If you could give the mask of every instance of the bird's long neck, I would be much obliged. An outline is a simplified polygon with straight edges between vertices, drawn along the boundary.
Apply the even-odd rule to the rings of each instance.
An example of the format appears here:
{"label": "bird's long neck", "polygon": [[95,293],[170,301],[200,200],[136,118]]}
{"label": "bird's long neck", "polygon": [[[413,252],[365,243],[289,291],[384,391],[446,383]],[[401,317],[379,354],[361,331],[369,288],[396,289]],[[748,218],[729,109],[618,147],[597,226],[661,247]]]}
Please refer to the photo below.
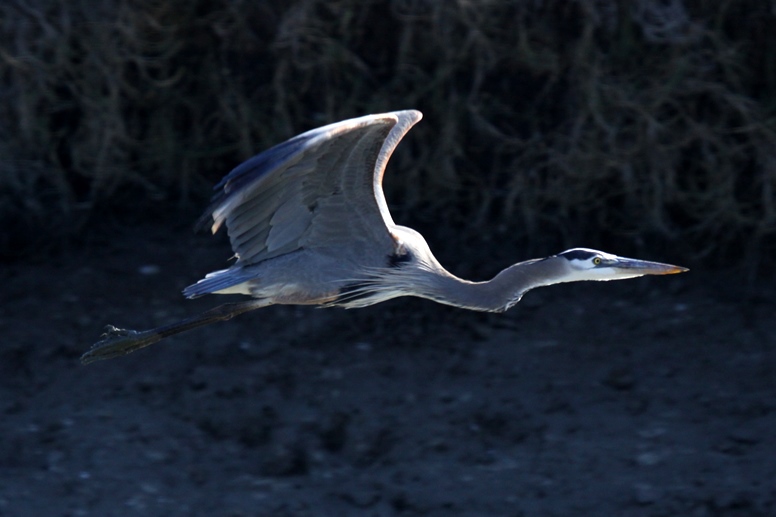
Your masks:
{"label": "bird's long neck", "polygon": [[533,288],[558,283],[557,279],[561,278],[560,263],[551,259],[536,259],[516,264],[505,269],[489,281],[479,282],[471,282],[460,279],[445,271],[438,273],[438,278],[433,285],[433,290],[428,297],[438,302],[474,310],[500,312],[509,308],[520,300],[524,293]]}

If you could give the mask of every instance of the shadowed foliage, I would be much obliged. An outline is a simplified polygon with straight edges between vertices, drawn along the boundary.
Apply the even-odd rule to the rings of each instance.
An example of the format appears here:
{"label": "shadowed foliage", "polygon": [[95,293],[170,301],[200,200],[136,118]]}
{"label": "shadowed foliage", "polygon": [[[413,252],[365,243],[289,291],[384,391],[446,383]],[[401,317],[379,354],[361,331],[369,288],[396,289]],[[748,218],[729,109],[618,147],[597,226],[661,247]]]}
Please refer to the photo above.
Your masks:
{"label": "shadowed foliage", "polygon": [[763,260],[772,252],[776,217],[776,42],[772,4],[758,0],[537,1],[301,0],[296,2],[232,0],[11,0],[0,3],[0,208],[6,231],[0,238],[0,255],[13,256],[56,236],[81,231],[97,216],[117,210],[140,213],[161,204],[176,208],[206,201],[211,185],[239,161],[306,129],[362,114],[409,108],[419,108],[426,116],[398,150],[385,187],[398,221],[407,222],[409,213],[432,241],[442,226],[463,230],[457,245],[496,239],[509,242],[496,251],[514,259],[514,247],[533,238],[536,249],[558,244],[591,245],[617,238],[618,253],[657,243],[675,248],[675,254]]}

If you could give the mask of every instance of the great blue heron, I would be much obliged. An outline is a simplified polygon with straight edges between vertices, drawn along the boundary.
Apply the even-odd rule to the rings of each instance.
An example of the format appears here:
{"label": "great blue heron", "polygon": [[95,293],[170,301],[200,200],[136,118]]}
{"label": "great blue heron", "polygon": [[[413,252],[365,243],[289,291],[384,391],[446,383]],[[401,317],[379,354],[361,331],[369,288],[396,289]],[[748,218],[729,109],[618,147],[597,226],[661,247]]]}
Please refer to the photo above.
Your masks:
{"label": "great blue heron", "polygon": [[438,263],[421,233],[393,222],[382,189],[382,178],[389,158],[403,136],[423,117],[419,111],[409,110],[354,118],[305,132],[256,156],[236,167],[215,187],[218,192],[203,219],[212,219],[211,231],[215,232],[225,223],[237,261],[228,269],[213,272],[182,292],[190,299],[206,294],[242,293],[251,296],[253,300],[221,305],[189,319],[141,332],[108,326],[102,340],[82,356],[83,363],[115,357],[142,348],[169,336],[272,304],[296,304],[360,308],[402,296],[415,296],[470,310],[501,312],[515,305],[528,290],[557,283],[590,280],[602,281],[685,272],[684,267],[620,257],[591,249],[577,248],[544,258],[525,261],[506,268],[489,281],[473,282],[455,277]]}

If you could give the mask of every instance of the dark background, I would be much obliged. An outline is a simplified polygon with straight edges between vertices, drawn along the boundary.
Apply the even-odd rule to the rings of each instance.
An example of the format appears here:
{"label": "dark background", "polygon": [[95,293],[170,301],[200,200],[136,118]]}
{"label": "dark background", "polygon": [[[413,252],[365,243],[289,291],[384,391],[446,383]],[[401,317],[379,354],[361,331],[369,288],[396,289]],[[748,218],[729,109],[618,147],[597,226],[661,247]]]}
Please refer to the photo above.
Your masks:
{"label": "dark background", "polygon": [[[776,371],[773,266],[776,171],[774,10],[761,1],[518,2],[324,1],[10,1],[0,4],[0,190],[2,285],[0,289],[0,515],[771,515],[776,513]],[[485,280],[510,263],[580,245],[690,266],[690,274],[609,284],[562,285],[533,292],[507,314],[486,316],[408,298],[357,311],[274,307],[183,336],[122,359],[83,367],[77,361],[107,323],[136,329],[161,325],[216,305],[221,299],[182,300],[180,289],[227,263],[228,242],[190,231],[220,177],[240,161],[301,131],[345,118],[407,107],[425,113],[391,160],[384,187],[396,221],[422,231],[443,265],[466,279]]]}

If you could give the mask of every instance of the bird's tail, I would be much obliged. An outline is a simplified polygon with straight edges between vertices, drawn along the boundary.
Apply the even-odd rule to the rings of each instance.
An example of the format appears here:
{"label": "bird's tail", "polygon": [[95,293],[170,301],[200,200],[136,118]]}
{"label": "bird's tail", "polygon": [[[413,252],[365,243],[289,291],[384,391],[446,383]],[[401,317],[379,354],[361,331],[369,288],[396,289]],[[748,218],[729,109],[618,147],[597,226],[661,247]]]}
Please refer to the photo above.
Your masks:
{"label": "bird's tail", "polygon": [[208,294],[214,293],[219,294],[251,294],[250,287],[246,282],[252,279],[256,276],[238,267],[232,268],[215,271],[207,274],[205,278],[200,280],[196,283],[187,287],[183,290],[183,294],[188,298],[194,298]]}

